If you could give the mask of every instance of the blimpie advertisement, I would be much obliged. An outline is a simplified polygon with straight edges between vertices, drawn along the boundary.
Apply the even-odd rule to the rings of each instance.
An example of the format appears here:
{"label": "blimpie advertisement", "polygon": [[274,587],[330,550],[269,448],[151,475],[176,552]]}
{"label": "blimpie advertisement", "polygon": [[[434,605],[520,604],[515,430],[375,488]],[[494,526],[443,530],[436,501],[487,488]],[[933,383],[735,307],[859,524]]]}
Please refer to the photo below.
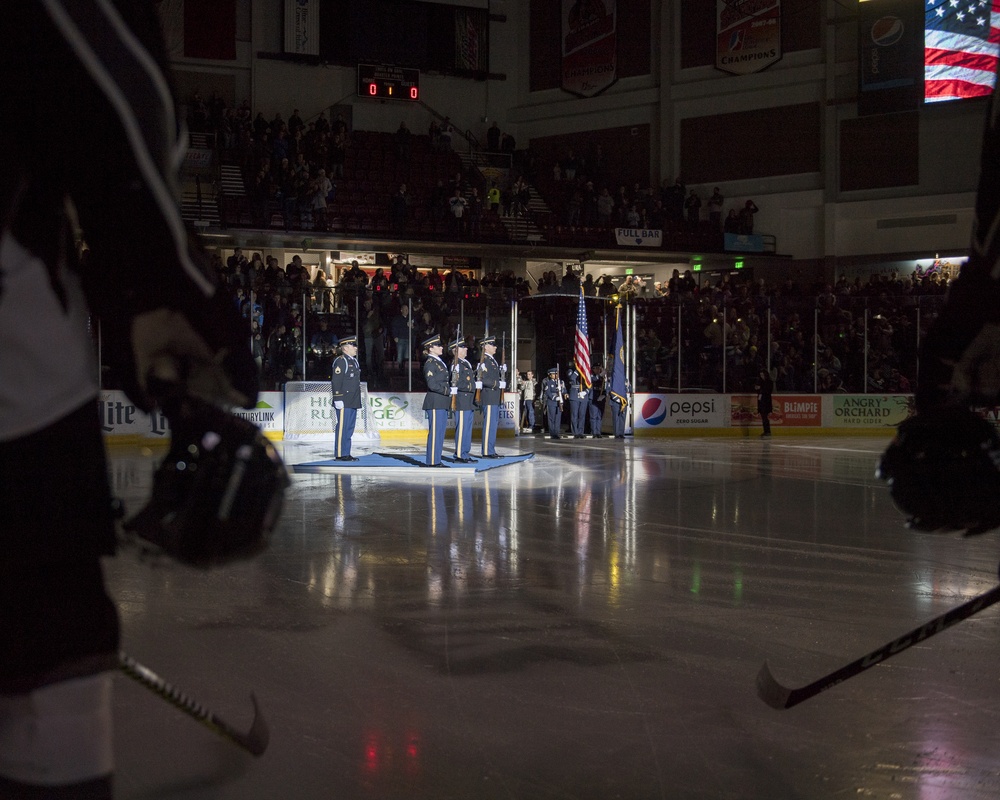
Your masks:
{"label": "blimpie advertisement", "polygon": [[[775,395],[772,400],[773,409],[769,416],[770,424],[774,427],[822,427],[822,398],[818,395]],[[731,427],[745,427],[760,426],[761,422],[757,407],[756,395],[733,395],[731,401]]]}

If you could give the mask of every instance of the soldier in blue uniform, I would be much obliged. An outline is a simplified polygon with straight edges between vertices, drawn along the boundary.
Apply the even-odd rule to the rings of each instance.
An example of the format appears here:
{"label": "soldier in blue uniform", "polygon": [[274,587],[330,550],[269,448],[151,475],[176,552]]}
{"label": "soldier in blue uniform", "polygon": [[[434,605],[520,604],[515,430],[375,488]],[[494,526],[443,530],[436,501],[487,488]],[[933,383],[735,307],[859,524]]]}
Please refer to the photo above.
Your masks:
{"label": "soldier in blue uniform", "polygon": [[475,463],[476,459],[470,457],[474,409],[475,379],[475,370],[467,359],[468,347],[464,337],[459,337],[450,343],[449,348],[453,354],[451,377],[452,408],[455,415],[455,460],[462,463]]}
{"label": "soldier in blue uniform", "polygon": [[631,393],[631,388],[630,383],[626,380],[625,387],[625,396],[615,395],[612,396],[612,404],[614,415],[614,437],[617,439],[624,439],[627,424],[628,402],[628,397]]}
{"label": "soldier in blue uniform", "polygon": [[357,412],[362,406],[360,365],[357,357],[358,347],[356,335],[349,335],[340,340],[341,354],[335,358],[332,367],[331,383],[335,423],[335,458],[340,461],[356,461],[360,459],[351,456],[351,441],[356,426]]}
{"label": "soldier in blue uniform", "polygon": [[570,434],[575,438],[584,438],[584,433],[588,409],[590,404],[590,392],[575,365],[569,370],[567,384],[569,398],[570,420]]}
{"label": "soldier in blue uniform", "polygon": [[552,439],[559,439],[563,404],[563,397],[565,393],[565,385],[559,378],[559,371],[556,366],[548,370],[547,376],[542,385],[542,393],[546,406],[549,433]]}
{"label": "soldier in blue uniform", "polygon": [[506,365],[500,365],[493,356],[497,351],[495,336],[489,335],[481,339],[482,359],[477,370],[476,388],[480,390],[479,404],[483,418],[481,458],[493,459],[502,457],[495,452],[495,444],[502,394],[506,386],[505,375]]}
{"label": "soldier in blue uniform", "polygon": [[590,401],[588,410],[591,432],[595,438],[603,438],[602,425],[606,402],[606,378],[602,365],[594,365],[591,381]]}
{"label": "soldier in blue uniform", "polygon": [[427,389],[422,408],[426,413],[428,424],[428,432],[425,467],[442,466],[442,454],[448,414],[451,402],[451,388],[449,378],[449,368],[442,359],[443,345],[437,333],[423,340],[422,347],[427,356],[423,369],[423,374],[427,385]]}

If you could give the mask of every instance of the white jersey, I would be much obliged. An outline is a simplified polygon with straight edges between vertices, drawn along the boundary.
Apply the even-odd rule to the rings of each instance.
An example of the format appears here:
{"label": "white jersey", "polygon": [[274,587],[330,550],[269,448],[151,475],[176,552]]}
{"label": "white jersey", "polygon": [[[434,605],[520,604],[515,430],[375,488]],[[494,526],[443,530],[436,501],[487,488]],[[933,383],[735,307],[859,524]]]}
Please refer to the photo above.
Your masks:
{"label": "white jersey", "polygon": [[0,303],[0,381],[0,441],[21,437],[42,429],[62,418],[98,393],[98,375],[93,343],[88,331],[88,308],[77,276],[63,267],[57,273],[66,304],[66,309],[50,285],[49,272],[43,261],[24,248],[9,232],[4,232],[0,242],[0,263],[3,267],[3,297]]}

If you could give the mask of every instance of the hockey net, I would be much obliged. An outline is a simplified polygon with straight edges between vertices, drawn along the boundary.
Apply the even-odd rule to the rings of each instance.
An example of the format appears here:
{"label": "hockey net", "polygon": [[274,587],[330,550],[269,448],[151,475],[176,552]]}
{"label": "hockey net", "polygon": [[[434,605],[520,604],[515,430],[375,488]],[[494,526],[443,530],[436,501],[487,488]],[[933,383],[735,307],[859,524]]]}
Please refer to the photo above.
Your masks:
{"label": "hockey net", "polygon": [[[320,382],[287,382],[284,387],[284,440],[321,441],[334,439],[334,411],[330,381]],[[380,436],[372,418],[366,382],[361,382],[362,407],[358,411],[357,423],[351,442],[380,442]]]}

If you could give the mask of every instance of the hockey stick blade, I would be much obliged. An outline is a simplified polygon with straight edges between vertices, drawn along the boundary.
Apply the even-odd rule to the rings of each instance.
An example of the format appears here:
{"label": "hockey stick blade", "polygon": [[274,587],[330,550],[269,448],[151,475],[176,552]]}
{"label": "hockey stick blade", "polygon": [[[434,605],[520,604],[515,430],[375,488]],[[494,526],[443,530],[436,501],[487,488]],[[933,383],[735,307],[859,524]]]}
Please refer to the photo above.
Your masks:
{"label": "hockey stick blade", "polygon": [[769,706],[778,710],[790,708],[836,685],[937,634],[951,626],[1000,601],[1000,584],[990,590],[975,597],[860,658],[809,684],[798,688],[788,688],[779,683],[771,672],[769,664],[765,661],[756,678],[757,695]]}
{"label": "hockey stick blade", "polygon": [[200,722],[217,734],[230,741],[255,756],[261,756],[267,748],[269,741],[269,728],[261,712],[255,694],[250,694],[255,714],[250,729],[244,734],[206,708],[171,685],[151,670],[121,651],[118,657],[120,669],[127,675],[177,708]]}

